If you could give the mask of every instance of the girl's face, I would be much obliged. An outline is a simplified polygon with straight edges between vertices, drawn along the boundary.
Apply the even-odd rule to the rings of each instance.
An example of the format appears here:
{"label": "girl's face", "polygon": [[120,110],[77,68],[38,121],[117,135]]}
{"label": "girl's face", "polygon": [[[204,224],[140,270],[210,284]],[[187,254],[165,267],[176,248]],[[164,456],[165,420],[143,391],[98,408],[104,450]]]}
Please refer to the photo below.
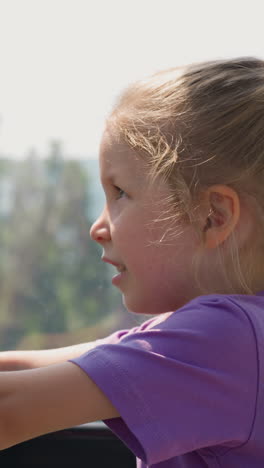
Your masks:
{"label": "girl's face", "polygon": [[[91,229],[91,237],[103,247],[103,261],[114,265],[117,271],[111,282],[122,291],[124,303],[128,310],[139,313],[150,314],[156,314],[175,310],[181,306],[196,295],[192,270],[192,260],[198,241],[193,229],[187,226],[181,229],[166,218],[166,199],[171,193],[169,187],[164,181],[157,179],[150,184],[147,168],[143,159],[127,146],[116,142],[110,133],[106,130],[102,140],[100,152],[100,169],[102,186],[105,192],[106,202],[103,212],[93,225]],[[172,225],[175,230],[175,236],[171,233]]]}

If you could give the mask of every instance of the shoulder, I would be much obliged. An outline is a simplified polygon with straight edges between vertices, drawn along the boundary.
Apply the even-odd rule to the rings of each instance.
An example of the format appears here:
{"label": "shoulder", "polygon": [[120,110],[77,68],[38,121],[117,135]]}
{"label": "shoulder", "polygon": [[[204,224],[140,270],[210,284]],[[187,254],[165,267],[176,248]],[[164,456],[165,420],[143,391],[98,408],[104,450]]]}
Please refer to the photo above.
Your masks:
{"label": "shoulder", "polygon": [[[150,323],[146,322],[146,326],[142,329],[146,330],[158,328],[172,328],[176,327],[178,330],[181,326],[190,326],[191,328],[202,329],[210,331],[217,327],[217,329],[226,328],[227,325],[232,328],[232,325],[236,327],[240,326],[248,328],[254,319],[254,314],[252,314],[259,299],[255,296],[213,294],[209,295],[198,296],[176,311],[164,314],[155,319]],[[260,305],[263,310],[264,304],[264,296]]]}
{"label": "shoulder", "polygon": [[[176,353],[178,358],[204,359],[208,364],[208,360],[228,361],[234,365],[241,359],[248,360],[256,360],[256,338],[251,318],[250,307],[251,299],[235,295],[208,295],[197,297],[178,310],[169,314],[165,314],[162,320],[154,321],[139,334],[142,340],[150,342],[153,349],[162,354],[162,351]],[[127,340],[133,340],[133,333]]]}
{"label": "shoulder", "polygon": [[[190,322],[198,328],[202,327],[206,329],[209,327],[211,331],[215,327],[225,328],[227,324],[232,329],[232,325],[241,328],[248,328],[251,324],[252,320],[251,316],[252,309],[257,300],[256,296],[236,295],[231,295],[214,294],[208,295],[200,296],[192,300],[180,309],[169,316],[169,319],[177,322],[177,324]],[[264,305],[264,300],[262,300],[262,308]]]}
{"label": "shoulder", "polygon": [[94,366],[98,372],[99,365],[110,371],[112,365],[120,370],[121,366],[126,372],[138,369],[142,370],[146,365],[146,372],[150,371],[152,364],[154,374],[157,370],[157,367],[166,365],[172,368],[180,364],[185,367],[192,366],[197,369],[218,369],[219,373],[242,377],[247,371],[251,378],[257,370],[257,355],[256,336],[247,313],[248,306],[243,305],[243,298],[219,295],[207,295],[198,297],[176,311],[150,320],[124,334],[118,341],[112,342],[104,340],[92,351],[82,356],[78,360],[79,365],[87,370]]}

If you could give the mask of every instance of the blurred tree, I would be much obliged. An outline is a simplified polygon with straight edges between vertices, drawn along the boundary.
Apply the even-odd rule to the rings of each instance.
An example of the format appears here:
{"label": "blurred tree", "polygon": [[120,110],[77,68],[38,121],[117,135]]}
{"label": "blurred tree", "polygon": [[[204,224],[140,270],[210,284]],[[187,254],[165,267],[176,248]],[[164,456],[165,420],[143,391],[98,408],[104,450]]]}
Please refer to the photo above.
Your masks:
{"label": "blurred tree", "polygon": [[89,177],[79,161],[67,160],[63,157],[62,145],[58,142],[52,142],[48,156],[44,161],[32,150],[25,160],[8,167],[0,163],[0,194],[5,181],[9,180],[10,190],[9,212],[2,216],[0,208],[0,260],[0,349],[14,348],[26,335],[44,333],[66,333],[93,325],[113,310],[117,305],[116,296],[110,287],[107,267],[99,261],[98,247],[90,239],[89,232],[91,223],[89,215]]}

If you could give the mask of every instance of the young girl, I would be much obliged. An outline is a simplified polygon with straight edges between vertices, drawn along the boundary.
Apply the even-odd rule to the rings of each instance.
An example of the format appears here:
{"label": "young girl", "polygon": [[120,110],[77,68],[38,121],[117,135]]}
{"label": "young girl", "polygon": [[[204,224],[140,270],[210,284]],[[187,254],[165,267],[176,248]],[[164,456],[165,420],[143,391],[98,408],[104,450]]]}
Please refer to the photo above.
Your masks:
{"label": "young girl", "polygon": [[119,331],[102,340],[59,350],[1,353],[1,370],[27,369],[20,372],[0,372],[0,445],[4,448],[41,434],[78,424],[101,419],[124,441],[137,457],[138,467],[183,468],[263,468],[264,462],[264,289],[264,61],[252,58],[233,60],[220,60],[164,71],[129,87],[124,93],[107,121],[100,151],[101,180],[106,196],[105,209],[91,229],[91,237],[103,247],[102,260],[113,265],[117,271],[111,282],[121,291],[126,308],[132,312],[156,315],[140,326],[129,330]]}

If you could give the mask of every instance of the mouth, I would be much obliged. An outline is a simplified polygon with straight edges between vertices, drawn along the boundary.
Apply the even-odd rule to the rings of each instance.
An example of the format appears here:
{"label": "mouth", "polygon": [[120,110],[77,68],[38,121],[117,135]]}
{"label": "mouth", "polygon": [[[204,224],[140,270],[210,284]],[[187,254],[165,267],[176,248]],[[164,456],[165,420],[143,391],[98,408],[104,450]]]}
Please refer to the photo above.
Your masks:
{"label": "mouth", "polygon": [[126,271],[127,271],[125,267],[117,265],[119,266],[116,267],[117,271],[117,275],[116,273],[112,278],[112,284],[120,289],[122,289],[122,285],[124,280],[126,276]]}
{"label": "mouth", "polygon": [[116,269],[117,270],[117,274],[113,276],[112,280],[112,284],[120,289],[125,275],[127,270],[123,263],[122,264],[115,262],[111,260],[106,257],[102,256],[102,260],[107,263],[113,265]]}
{"label": "mouth", "polygon": [[108,263],[112,265],[116,268],[119,273],[121,273],[125,271],[126,271],[126,267],[122,264],[117,263],[103,256],[102,259],[105,263]]}
{"label": "mouth", "polygon": [[123,265],[115,265],[116,268],[119,273],[121,273],[125,271],[126,271],[126,267]]}

